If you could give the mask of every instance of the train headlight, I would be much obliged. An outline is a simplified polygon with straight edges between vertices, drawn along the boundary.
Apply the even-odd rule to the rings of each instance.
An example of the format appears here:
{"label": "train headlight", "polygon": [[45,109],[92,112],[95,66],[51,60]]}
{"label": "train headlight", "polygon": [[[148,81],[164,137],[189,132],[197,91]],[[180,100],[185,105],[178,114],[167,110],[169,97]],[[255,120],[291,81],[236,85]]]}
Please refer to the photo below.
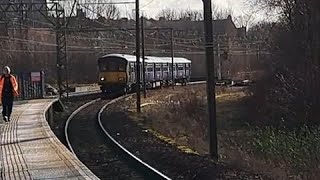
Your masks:
{"label": "train headlight", "polygon": [[106,79],[103,77],[101,77],[100,80],[103,81]]}

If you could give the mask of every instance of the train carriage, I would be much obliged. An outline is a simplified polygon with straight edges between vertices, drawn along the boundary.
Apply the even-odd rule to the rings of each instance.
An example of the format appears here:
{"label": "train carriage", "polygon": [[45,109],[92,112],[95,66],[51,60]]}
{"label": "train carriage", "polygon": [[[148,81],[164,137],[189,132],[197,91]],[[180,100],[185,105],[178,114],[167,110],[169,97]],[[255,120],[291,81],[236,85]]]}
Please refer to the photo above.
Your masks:
{"label": "train carriage", "polygon": [[[107,92],[122,91],[127,92],[132,90],[136,85],[136,56],[123,54],[109,54],[98,59],[99,75],[99,84],[103,92]],[[149,88],[153,88],[161,86],[164,84],[172,84],[172,64],[172,57],[162,57],[146,56],[145,61],[145,73],[146,83]],[[190,80],[191,72],[191,61],[185,58],[175,57],[174,60],[174,82],[185,83]],[[142,83],[143,79],[142,72],[143,72],[142,63],[142,57],[140,60],[141,64],[140,65],[141,73],[140,75]]]}

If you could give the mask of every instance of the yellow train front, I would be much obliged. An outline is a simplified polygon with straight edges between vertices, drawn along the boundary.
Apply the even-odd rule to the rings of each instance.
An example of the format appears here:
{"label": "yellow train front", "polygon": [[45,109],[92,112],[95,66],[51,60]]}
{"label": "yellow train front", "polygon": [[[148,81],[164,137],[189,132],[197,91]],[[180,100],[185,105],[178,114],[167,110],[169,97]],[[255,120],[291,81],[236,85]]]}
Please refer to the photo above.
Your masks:
{"label": "yellow train front", "polygon": [[98,84],[100,85],[101,90],[103,93],[116,92],[123,91],[127,91],[128,79],[128,61],[124,58],[123,58],[116,56],[108,55],[102,57],[98,59],[99,75],[99,80]]}

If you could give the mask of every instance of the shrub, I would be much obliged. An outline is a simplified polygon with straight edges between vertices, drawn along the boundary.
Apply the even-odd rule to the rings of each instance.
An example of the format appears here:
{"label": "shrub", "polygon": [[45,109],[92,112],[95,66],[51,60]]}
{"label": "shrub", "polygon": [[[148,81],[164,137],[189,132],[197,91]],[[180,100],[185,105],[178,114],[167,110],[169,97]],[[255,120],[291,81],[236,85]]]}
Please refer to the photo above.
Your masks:
{"label": "shrub", "polygon": [[280,164],[283,163],[289,164],[301,172],[306,171],[317,168],[319,164],[320,156],[319,152],[320,150],[320,128],[313,128],[304,127],[298,130],[281,130],[270,127],[258,130],[254,138],[253,145],[256,150],[262,155],[269,159],[271,158]]}

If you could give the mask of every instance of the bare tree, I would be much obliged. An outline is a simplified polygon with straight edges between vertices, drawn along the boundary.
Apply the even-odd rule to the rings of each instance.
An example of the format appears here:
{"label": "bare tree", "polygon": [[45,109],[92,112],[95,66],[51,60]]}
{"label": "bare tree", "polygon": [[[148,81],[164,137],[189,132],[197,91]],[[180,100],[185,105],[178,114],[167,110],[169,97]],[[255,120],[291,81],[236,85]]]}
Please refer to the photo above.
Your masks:
{"label": "bare tree", "polygon": [[157,16],[159,18],[164,18],[166,20],[170,20],[170,21],[174,20],[178,20],[179,18],[179,13],[177,12],[178,11],[172,8],[166,8],[162,10],[161,11]]}
{"label": "bare tree", "polygon": [[105,13],[105,17],[108,19],[118,19],[120,18],[120,14],[121,14],[120,10],[116,5],[112,4],[108,4],[104,9],[105,10],[101,10]]}
{"label": "bare tree", "polygon": [[214,13],[213,11],[213,19],[225,19],[230,15],[232,16],[233,15],[233,11],[230,7],[229,9],[223,9],[225,10],[221,9],[217,9]]}
{"label": "bare tree", "polygon": [[261,103],[261,112],[273,112],[271,113],[265,113],[264,116],[272,120],[272,125],[283,125],[294,128],[303,125],[320,125],[319,116],[320,99],[318,95],[320,88],[319,78],[320,76],[320,58],[319,54],[320,48],[320,8],[318,0],[252,0],[254,4],[266,9],[274,9],[278,12],[279,18],[277,24],[277,31],[271,34],[273,41],[272,45],[269,50],[273,53],[273,58],[271,62],[271,71],[269,75],[269,81],[263,83],[270,85],[255,93],[264,97]]}
{"label": "bare tree", "polygon": [[135,10],[134,9],[130,11],[127,9],[126,9],[125,13],[126,17],[130,20],[135,20],[136,16],[135,18],[136,13],[135,15]]}
{"label": "bare tree", "polygon": [[226,19],[230,14],[231,16],[235,13],[233,13],[233,9],[231,8],[224,9],[220,9],[216,4],[212,3],[212,15],[213,19]]}
{"label": "bare tree", "polygon": [[[79,2],[80,7],[83,8],[87,16],[91,19],[102,17],[104,17],[107,19],[119,19],[121,14],[121,12],[118,6],[114,4],[113,5],[111,0],[97,0],[99,1],[93,0],[89,0],[83,1],[83,0]],[[70,5],[69,3],[69,7],[70,9]]]}
{"label": "bare tree", "polygon": [[273,39],[274,37],[273,33],[274,34],[277,32],[279,32],[279,24],[276,22],[260,22],[256,24],[251,26],[248,28],[247,37],[248,39],[257,40],[263,40],[272,41],[272,37]]}
{"label": "bare tree", "polygon": [[179,19],[188,19],[192,21],[198,21],[203,20],[203,14],[201,10],[197,10],[188,9],[180,11],[179,15]]}
{"label": "bare tree", "polygon": [[[173,20],[188,19],[192,21],[198,21],[203,20],[203,14],[202,10],[193,10],[189,8],[184,10],[178,11],[176,9],[170,8],[166,8],[162,10],[161,10],[159,14],[156,16],[159,18],[161,17],[165,19],[166,20]],[[212,7],[212,13],[213,19],[226,19],[229,15],[233,15],[234,14],[232,8],[224,9],[222,9],[218,8],[213,2]]]}
{"label": "bare tree", "polygon": [[251,13],[244,13],[243,15],[237,16],[235,17],[234,22],[237,25],[235,26],[241,27],[245,27],[247,28],[253,24],[254,19],[254,15],[255,13],[253,12]]}

